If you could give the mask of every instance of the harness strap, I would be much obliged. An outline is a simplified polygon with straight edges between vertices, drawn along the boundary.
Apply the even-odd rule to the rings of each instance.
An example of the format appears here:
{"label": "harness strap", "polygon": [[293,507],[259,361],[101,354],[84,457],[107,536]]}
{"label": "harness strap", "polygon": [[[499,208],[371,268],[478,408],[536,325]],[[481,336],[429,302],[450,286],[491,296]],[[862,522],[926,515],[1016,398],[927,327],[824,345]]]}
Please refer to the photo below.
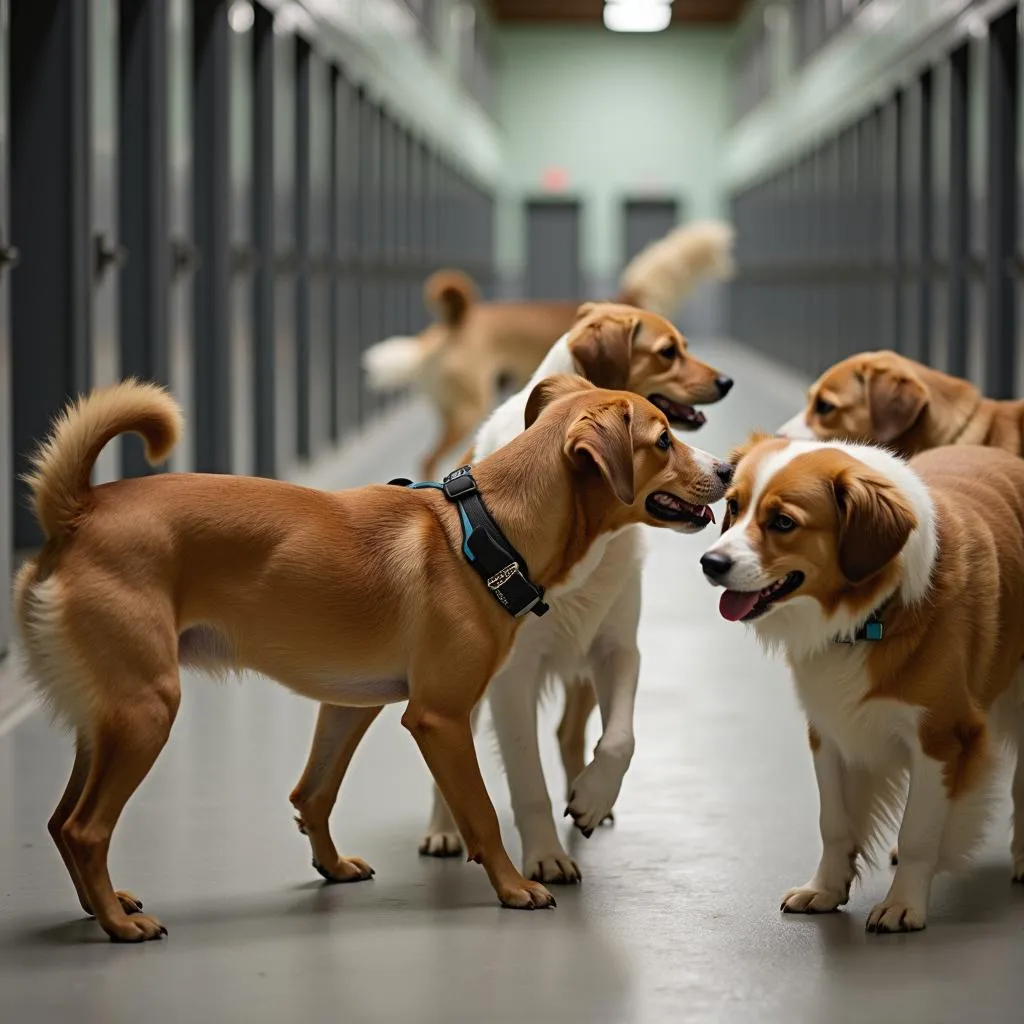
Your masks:
{"label": "harness strap", "polygon": [[530,579],[526,562],[504,534],[489,512],[478,489],[469,466],[464,466],[447,475],[441,483],[431,482],[414,483],[404,478],[393,479],[389,484],[417,489],[428,487],[441,490],[446,498],[458,507],[463,537],[463,553],[470,565],[501,605],[516,618],[529,612],[542,617],[550,608],[543,600],[544,590]]}

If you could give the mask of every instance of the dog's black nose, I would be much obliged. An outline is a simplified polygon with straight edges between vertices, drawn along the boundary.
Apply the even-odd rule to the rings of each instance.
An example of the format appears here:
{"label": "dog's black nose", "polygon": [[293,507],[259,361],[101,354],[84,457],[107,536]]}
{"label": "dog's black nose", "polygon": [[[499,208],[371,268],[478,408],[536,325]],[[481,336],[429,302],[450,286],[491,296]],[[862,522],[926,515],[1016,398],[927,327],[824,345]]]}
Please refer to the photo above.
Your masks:
{"label": "dog's black nose", "polygon": [[720,397],[725,397],[733,387],[734,382],[732,378],[724,375],[720,375],[714,380]]}
{"label": "dog's black nose", "polygon": [[718,462],[715,469],[715,473],[723,484],[728,485],[732,480],[734,473],[734,467],[730,464],[726,462]]}
{"label": "dog's black nose", "polygon": [[719,552],[709,551],[701,557],[700,562],[703,572],[707,575],[713,577],[719,577],[725,575],[731,568],[733,564],[733,560],[727,555]]}

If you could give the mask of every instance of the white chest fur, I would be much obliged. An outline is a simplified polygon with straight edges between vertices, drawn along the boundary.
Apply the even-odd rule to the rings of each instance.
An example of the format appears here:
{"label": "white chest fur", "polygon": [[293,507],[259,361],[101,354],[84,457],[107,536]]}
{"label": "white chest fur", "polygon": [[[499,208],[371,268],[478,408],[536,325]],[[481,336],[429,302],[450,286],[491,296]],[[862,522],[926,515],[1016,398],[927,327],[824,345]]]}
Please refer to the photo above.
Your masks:
{"label": "white chest fur", "polygon": [[810,722],[821,735],[830,739],[838,748],[847,763],[879,768],[904,762],[911,744],[916,742],[919,709],[898,701],[869,696],[870,682],[866,666],[868,650],[866,642],[854,645],[837,645],[811,657],[790,662],[798,697]]}

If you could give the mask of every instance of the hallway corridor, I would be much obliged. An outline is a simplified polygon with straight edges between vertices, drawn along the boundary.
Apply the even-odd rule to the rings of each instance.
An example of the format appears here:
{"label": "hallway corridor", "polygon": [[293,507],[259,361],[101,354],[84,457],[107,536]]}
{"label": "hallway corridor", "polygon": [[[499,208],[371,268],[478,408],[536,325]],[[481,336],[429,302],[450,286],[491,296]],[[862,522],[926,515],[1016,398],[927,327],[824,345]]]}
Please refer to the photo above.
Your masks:
{"label": "hallway corridor", "polygon": [[[636,754],[617,807],[615,827],[570,841],[586,877],[581,887],[557,892],[558,910],[523,914],[499,908],[479,866],[417,857],[416,846],[428,810],[428,775],[414,744],[399,724],[402,706],[389,708],[371,729],[349,772],[334,820],[342,851],[365,857],[377,871],[372,883],[327,887],[310,866],[307,843],[296,831],[287,797],[303,766],[314,719],[314,706],[262,680],[219,682],[186,676],[181,712],[168,747],[122,819],[110,858],[116,883],[137,892],[169,929],[167,940],[138,947],[113,947],[95,923],[84,919],[45,826],[71,764],[71,741],[35,712],[0,738],[0,776],[18,783],[0,788],[0,1020],[12,1024],[64,1020],[87,1024],[197,1022],[526,1022],[532,1024],[712,1021],[877,1022],[1009,1022],[1023,1014],[1016,996],[1024,969],[1024,888],[1010,885],[1008,805],[999,806],[986,851],[972,871],[938,882],[928,930],[920,935],[877,937],[864,934],[865,914],[888,886],[888,866],[867,873],[844,912],[822,918],[782,917],[777,908],[782,892],[810,875],[818,854],[816,794],[803,724],[783,663],[765,658],[752,637],[717,615],[717,596],[702,580],[697,561],[710,539],[649,530]],[[733,395],[709,412],[696,444],[722,454],[757,426],[773,429],[801,403],[802,383],[747,351],[724,343],[693,348],[737,379]],[[344,487],[409,473],[435,428],[424,405],[413,405],[379,422],[349,445],[320,486]],[[513,860],[520,854],[492,734],[485,726],[479,743],[485,774]],[[545,707],[541,730],[546,772],[559,815],[563,785],[554,742],[559,697]]]}

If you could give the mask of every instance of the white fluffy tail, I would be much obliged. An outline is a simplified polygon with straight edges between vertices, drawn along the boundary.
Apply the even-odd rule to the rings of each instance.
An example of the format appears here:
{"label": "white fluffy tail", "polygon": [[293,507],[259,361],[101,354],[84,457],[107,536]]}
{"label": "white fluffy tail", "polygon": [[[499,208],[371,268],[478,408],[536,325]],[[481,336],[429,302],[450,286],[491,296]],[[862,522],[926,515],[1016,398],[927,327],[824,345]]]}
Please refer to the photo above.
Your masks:
{"label": "white fluffy tail", "polygon": [[373,345],[363,353],[362,364],[370,389],[377,392],[400,389],[413,383],[418,375],[427,353],[426,347],[421,339],[414,337],[392,337]]}
{"label": "white fluffy tail", "polygon": [[700,221],[676,229],[644,249],[627,265],[620,279],[620,299],[670,318],[679,304],[704,278],[715,277],[727,280],[733,273],[732,250],[734,231],[731,225],[716,221]]}

